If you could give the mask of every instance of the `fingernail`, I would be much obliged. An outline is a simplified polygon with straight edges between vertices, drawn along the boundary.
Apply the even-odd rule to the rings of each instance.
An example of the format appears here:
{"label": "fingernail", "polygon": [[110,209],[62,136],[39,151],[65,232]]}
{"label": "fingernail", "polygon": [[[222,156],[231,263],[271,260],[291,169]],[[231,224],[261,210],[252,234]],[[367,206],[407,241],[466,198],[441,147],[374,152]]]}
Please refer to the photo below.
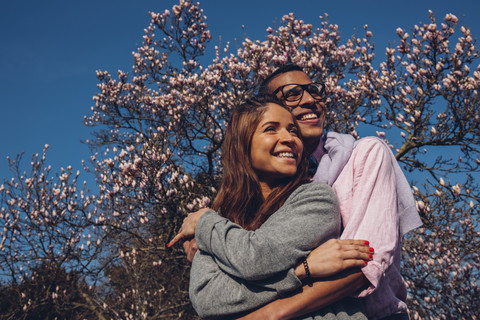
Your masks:
{"label": "fingernail", "polygon": [[371,254],[368,255],[370,256],[368,257],[373,258],[373,255]]}
{"label": "fingernail", "polygon": [[365,241],[365,245],[369,245],[369,241]]}
{"label": "fingernail", "polygon": [[366,266],[368,263],[369,262],[365,260],[364,262]]}
{"label": "fingernail", "polygon": [[369,250],[370,252],[374,252],[374,248],[371,248],[370,246]]}
{"label": "fingernail", "polygon": [[169,247],[170,247],[170,243],[167,243],[166,246]]}

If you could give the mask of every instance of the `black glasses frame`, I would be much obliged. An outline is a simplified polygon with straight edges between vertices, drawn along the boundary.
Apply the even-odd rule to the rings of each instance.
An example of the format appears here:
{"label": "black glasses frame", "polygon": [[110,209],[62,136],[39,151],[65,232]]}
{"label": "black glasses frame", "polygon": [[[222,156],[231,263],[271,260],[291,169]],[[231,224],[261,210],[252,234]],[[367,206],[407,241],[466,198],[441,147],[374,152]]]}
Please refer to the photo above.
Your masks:
{"label": "black glasses frame", "polygon": [[[317,100],[321,100],[326,97],[325,96],[326,90],[324,83],[318,83],[300,84],[293,83],[289,84],[283,85],[277,88],[272,94],[275,95],[280,91],[282,95],[282,99],[285,101],[291,102],[300,101],[303,97],[305,90],[311,95],[313,99]],[[283,89],[288,86],[294,86],[299,87],[303,90],[302,91],[301,95],[297,98],[293,99],[286,97],[286,96],[283,90]],[[315,86],[315,91],[310,87]],[[316,98],[317,95],[317,90],[319,94]]]}

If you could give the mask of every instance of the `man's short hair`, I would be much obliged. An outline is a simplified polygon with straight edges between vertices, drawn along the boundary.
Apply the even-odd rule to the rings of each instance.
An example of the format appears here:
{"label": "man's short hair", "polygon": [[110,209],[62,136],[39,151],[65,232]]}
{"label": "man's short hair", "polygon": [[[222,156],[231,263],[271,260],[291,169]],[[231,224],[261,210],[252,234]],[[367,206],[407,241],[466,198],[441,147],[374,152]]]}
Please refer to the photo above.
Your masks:
{"label": "man's short hair", "polygon": [[264,79],[262,83],[260,85],[258,92],[258,94],[267,94],[269,93],[267,89],[268,86],[273,79],[274,78],[279,75],[285,73],[293,71],[299,71],[304,72],[302,68],[299,66],[295,64],[291,63],[288,63],[280,67]]}

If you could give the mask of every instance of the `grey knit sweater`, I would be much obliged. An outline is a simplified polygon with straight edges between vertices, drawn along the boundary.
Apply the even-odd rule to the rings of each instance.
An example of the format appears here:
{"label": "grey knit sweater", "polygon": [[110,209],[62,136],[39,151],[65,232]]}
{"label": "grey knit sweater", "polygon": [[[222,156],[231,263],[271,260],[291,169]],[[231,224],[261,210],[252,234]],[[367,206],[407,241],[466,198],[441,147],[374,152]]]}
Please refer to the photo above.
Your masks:
{"label": "grey knit sweater", "polygon": [[[291,194],[282,207],[276,212],[256,231],[247,231],[211,210],[204,214],[198,221],[195,236],[199,250],[194,257],[191,270],[189,294],[194,308],[201,317],[223,318],[254,309],[274,300],[302,285],[301,281],[294,275],[293,268],[299,260],[320,244],[339,235],[341,223],[335,195],[329,187],[322,183],[310,183],[301,186]],[[360,301],[345,299],[339,302],[301,319],[366,319],[361,310]]]}

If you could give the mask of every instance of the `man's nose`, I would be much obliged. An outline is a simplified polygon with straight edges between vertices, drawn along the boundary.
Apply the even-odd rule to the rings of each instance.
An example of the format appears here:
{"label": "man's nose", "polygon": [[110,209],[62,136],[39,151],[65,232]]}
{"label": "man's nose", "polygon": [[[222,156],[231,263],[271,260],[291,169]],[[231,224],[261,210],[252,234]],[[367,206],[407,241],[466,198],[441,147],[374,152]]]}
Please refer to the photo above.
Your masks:
{"label": "man's nose", "polygon": [[304,90],[304,92],[301,100],[299,105],[311,105],[316,103],[317,102],[307,90]]}

